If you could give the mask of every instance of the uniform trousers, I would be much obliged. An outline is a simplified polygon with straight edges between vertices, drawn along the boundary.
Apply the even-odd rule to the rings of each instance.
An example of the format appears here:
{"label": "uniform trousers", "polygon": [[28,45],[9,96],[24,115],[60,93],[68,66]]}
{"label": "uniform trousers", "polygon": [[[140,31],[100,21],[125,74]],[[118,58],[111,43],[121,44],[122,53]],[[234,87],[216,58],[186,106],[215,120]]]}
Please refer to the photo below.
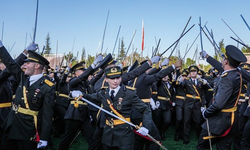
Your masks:
{"label": "uniform trousers", "polygon": [[201,127],[200,121],[201,119],[201,114],[200,107],[198,108],[194,106],[196,105],[187,106],[185,102],[184,107],[184,138],[184,142],[189,142],[189,134],[191,123],[191,119],[193,119],[195,123],[196,133],[196,134],[199,138]]}
{"label": "uniform trousers", "polygon": [[71,143],[74,139],[78,131],[80,130],[83,135],[83,137],[84,135],[89,146],[91,144],[92,140],[93,132],[94,134],[93,128],[91,124],[89,119],[87,119],[83,122],[76,120],[72,120],[68,119],[66,120],[65,121],[65,132],[61,141],[60,142],[58,150],[68,150]]}
{"label": "uniform trousers", "polygon": [[[212,138],[211,141],[211,145],[217,144],[216,145],[216,150],[229,150],[231,149],[231,145],[233,140],[233,133],[232,135],[229,131],[229,134],[224,137]],[[197,150],[208,150],[210,149],[209,140],[203,140],[203,137],[208,136],[208,134],[207,130],[203,129],[202,129],[199,139],[197,147]],[[213,135],[215,134],[210,134]]]}
{"label": "uniform trousers", "polygon": [[27,140],[20,140],[6,139],[2,144],[1,150],[36,150],[37,148],[37,143],[33,141]]}
{"label": "uniform trousers", "polygon": [[118,147],[110,147],[104,144],[103,145],[103,150],[134,150],[134,144],[126,145]]}
{"label": "uniform trousers", "polygon": [[250,150],[250,118],[248,118],[248,120],[246,124],[245,125],[245,126],[242,137],[241,144],[241,149],[244,150]]}
{"label": "uniform trousers", "polygon": [[[136,134],[135,135],[135,141],[134,150],[143,150],[144,146],[146,146],[146,150],[158,150],[159,148],[159,146],[155,143],[144,138]],[[159,139],[161,139],[157,128],[153,121],[151,123],[151,129],[149,129],[150,132],[149,133],[152,137],[159,141],[161,140]],[[137,125],[141,125],[140,124],[142,121],[142,119],[133,119],[132,122]]]}

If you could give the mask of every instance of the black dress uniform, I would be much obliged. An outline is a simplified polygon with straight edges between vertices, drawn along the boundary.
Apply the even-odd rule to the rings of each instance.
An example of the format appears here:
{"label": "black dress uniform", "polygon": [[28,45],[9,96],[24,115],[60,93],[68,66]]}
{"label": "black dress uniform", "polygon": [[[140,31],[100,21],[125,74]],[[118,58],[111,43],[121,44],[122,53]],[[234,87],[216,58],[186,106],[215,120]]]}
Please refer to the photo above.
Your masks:
{"label": "black dress uniform", "polygon": [[[104,114],[103,112],[98,113],[96,109],[96,112],[97,124],[93,138],[93,144],[90,145],[89,150],[97,150],[101,149],[102,146],[100,145],[102,137],[102,130],[105,125],[105,121]],[[150,64],[146,63],[137,68],[130,71],[126,73],[122,74],[122,83],[128,82],[128,81],[133,79],[145,72],[146,70],[150,68]],[[93,93],[97,93],[100,89],[108,86],[107,82],[105,82],[105,76],[100,77],[101,73],[103,74],[105,72],[101,70],[98,74],[98,76],[93,78],[92,80],[95,80],[95,78],[99,78],[100,79],[96,81],[93,87],[94,87]],[[102,62],[103,68],[107,66],[107,64],[113,64],[117,61],[113,60],[113,59],[111,55],[109,53]],[[97,103],[99,102],[94,102]]]}
{"label": "black dress uniform", "polygon": [[217,87],[214,91],[215,92],[213,102],[207,109],[202,112],[203,116],[207,118],[208,124],[210,130],[211,136],[208,136],[208,131],[207,122],[203,123],[202,128],[203,128],[198,142],[197,149],[209,149],[209,139],[211,139],[212,145],[216,143],[216,149],[231,149],[231,145],[235,131],[236,127],[237,117],[238,112],[237,111],[237,105],[240,94],[242,82],[242,78],[240,72],[236,68],[240,63],[247,60],[243,53],[237,48],[234,46],[230,45],[226,47],[226,54],[222,57],[223,61],[228,60],[229,64],[226,64],[233,69],[228,69],[221,74],[220,80]]}
{"label": "black dress uniform", "polygon": [[[54,100],[54,96],[55,88],[53,83],[48,80],[43,76],[30,86],[29,85],[29,80],[24,74],[20,67],[11,57],[5,48],[1,46],[0,51],[0,57],[12,75],[16,78],[19,83],[19,85],[16,91],[16,95],[13,101],[13,107],[11,111],[7,117],[3,125],[5,130],[8,135],[5,144],[4,149],[36,149],[37,145],[35,141],[39,142],[39,134],[41,140],[48,141],[51,132],[53,112]],[[29,55],[27,61],[31,61],[36,62],[42,65],[48,65],[49,63],[47,60],[35,52],[29,50]],[[37,116],[40,111],[42,111],[41,129],[40,133],[37,133],[37,120],[38,120]]]}
{"label": "black dress uniform", "polygon": [[[175,102],[175,113],[176,117],[175,128],[175,140],[178,141],[179,141],[179,138],[182,137],[183,133],[183,124],[184,102],[186,97],[186,93],[184,88],[181,87],[181,85],[179,85],[179,80],[176,80],[176,82],[174,82],[175,92],[176,92],[175,95],[174,104]],[[188,75],[188,70],[186,69],[187,70],[183,70],[181,75],[187,77]]]}
{"label": "black dress uniform", "polygon": [[[90,122],[90,116],[89,116],[87,103],[83,103],[82,101],[75,100],[73,98],[70,102],[69,106],[64,117],[65,121],[65,132],[62,139],[61,140],[59,146],[59,150],[69,149],[70,144],[73,140],[78,130],[80,130],[85,137],[89,145],[92,141],[92,138],[94,130]],[[86,87],[84,86],[84,82],[86,81],[88,77],[95,70],[90,66],[78,77],[72,78],[69,82],[70,91],[77,90],[81,91],[83,93],[87,93]],[[72,67],[73,72],[75,70],[84,69],[85,65],[81,62]]]}
{"label": "black dress uniform", "polygon": [[[247,121],[244,127],[243,134],[242,133],[241,148],[243,150],[249,150],[250,148],[250,102],[248,99],[248,105],[244,114],[244,117],[248,118],[247,119]],[[248,90],[247,94],[249,97],[250,90]],[[248,84],[249,86],[249,83]]]}
{"label": "black dress uniform", "polygon": [[[68,82],[66,82],[66,80],[69,74],[68,72],[65,72],[60,80],[58,84],[58,92],[55,103],[55,108],[54,106],[56,116],[58,116],[58,119],[56,127],[56,132],[60,133],[63,132],[64,132],[64,128],[65,124],[64,121],[64,117],[68,108],[69,104],[69,97],[70,91]],[[70,76],[71,78],[71,74],[70,72]]]}
{"label": "black dress uniform", "polygon": [[[160,71],[155,74],[151,75],[146,74],[148,73],[143,73],[143,74],[136,78],[131,82],[130,81],[130,86],[136,88],[137,94],[142,101],[146,103],[150,109],[151,88],[152,84],[156,82],[158,80],[162,80],[162,78],[174,71],[175,67],[174,69],[173,66],[171,66],[167,68]],[[146,144],[148,148],[153,150],[159,149],[159,146],[156,144],[152,142],[149,142],[145,139],[137,135],[136,136],[135,150],[139,149],[143,149],[144,145]],[[142,115],[135,109],[133,109],[132,112],[131,116],[132,122],[138,125],[140,125],[142,117]],[[160,140],[161,139],[158,131],[156,126],[152,120],[151,121],[151,128],[149,128],[149,129],[151,136],[158,140]]]}
{"label": "black dress uniform", "polygon": [[[189,134],[191,121],[192,117],[195,123],[196,130],[196,134],[198,137],[200,133],[201,113],[200,111],[201,107],[205,105],[205,97],[204,92],[203,90],[204,86],[203,82],[199,79],[197,78],[192,80],[191,78],[187,78],[183,80],[185,81],[179,83],[183,89],[184,88],[186,91],[186,96],[184,104],[184,129],[183,127],[184,134],[183,141],[184,139],[184,144],[188,144],[189,142]],[[189,68],[189,72],[194,70],[198,72],[198,70],[199,70],[197,66],[190,66]]]}
{"label": "black dress uniform", "polygon": [[[148,106],[140,100],[136,94],[136,91],[132,88],[126,86],[122,84],[115,97],[114,96],[113,100],[109,94],[109,88],[103,88],[97,93],[89,95],[82,95],[87,99],[98,101],[101,101],[103,108],[120,117],[124,118],[128,121],[130,121],[130,115],[132,107],[136,109],[143,114],[143,126],[149,129],[151,117],[151,112]],[[102,143],[104,144],[104,149],[121,150],[133,150],[134,144],[134,132],[132,127],[124,122],[105,114],[106,121],[106,125],[104,126],[103,133]],[[116,68],[118,72],[122,73],[120,67],[112,67],[108,68],[106,72],[110,72],[111,69]],[[106,73],[107,77],[113,77],[116,75],[108,75],[110,73]]]}
{"label": "black dress uniform", "polygon": [[[11,109],[12,96],[15,91],[16,88],[12,86],[15,86],[11,84],[10,78],[14,78],[7,69],[4,69],[2,72],[0,69],[0,93],[1,97],[0,102],[0,147],[2,141],[3,131],[4,131],[1,126],[2,126],[3,123]],[[24,64],[23,63],[23,60],[27,58],[26,57],[25,55],[21,53],[17,58],[15,61],[20,65]],[[1,59],[0,61],[1,63]]]}
{"label": "black dress uniform", "polygon": [[160,80],[162,81],[157,81],[154,85],[156,86],[157,90],[157,96],[155,100],[159,102],[159,106],[158,109],[155,110],[155,123],[162,138],[160,139],[165,140],[165,133],[168,128],[171,124],[172,116],[172,103],[174,95],[175,95],[174,90],[171,82],[169,81],[165,81],[167,82]]}

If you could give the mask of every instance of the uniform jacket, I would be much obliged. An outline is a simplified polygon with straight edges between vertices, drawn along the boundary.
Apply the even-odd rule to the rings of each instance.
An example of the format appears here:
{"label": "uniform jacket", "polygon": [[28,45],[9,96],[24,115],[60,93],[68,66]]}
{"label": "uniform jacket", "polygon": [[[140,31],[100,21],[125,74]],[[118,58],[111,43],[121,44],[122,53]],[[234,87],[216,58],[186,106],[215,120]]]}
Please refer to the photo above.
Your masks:
{"label": "uniform jacket", "polygon": [[[194,79],[196,80],[196,84],[194,84],[192,80],[190,78],[186,78],[185,80],[184,78],[184,81],[180,83],[181,87],[185,89],[186,91],[186,95],[189,94],[189,95],[198,96],[200,97],[200,99],[196,99],[192,98],[186,96],[185,101],[185,106],[192,108],[194,107],[195,108],[200,108],[200,107],[205,105],[205,100],[204,89],[205,87],[203,83],[200,79]],[[194,87],[195,85],[196,89]]]}
{"label": "uniform jacket", "polygon": [[[175,94],[174,91],[172,84],[169,81],[169,86],[171,87],[168,87],[167,83],[166,83],[162,81],[159,81],[155,84],[157,88],[157,101],[161,102],[160,103],[160,104],[159,108],[165,110],[170,110],[172,106],[172,100]],[[166,100],[161,99],[163,98],[166,98]]]}
{"label": "uniform jacket", "polygon": [[[76,120],[84,122],[87,119],[89,119],[88,106],[86,105],[78,105],[78,108],[75,107],[74,104],[70,104],[66,112],[64,119],[69,119]],[[77,90],[81,91],[83,93],[87,93],[86,83],[85,85],[85,83],[89,75],[93,73],[94,69],[90,66],[78,77],[76,77],[72,79],[69,81],[70,91]]]}
{"label": "uniform jacket", "polygon": [[[96,93],[89,95],[84,95],[85,98],[93,101],[100,101],[102,104],[104,109],[108,110],[109,112],[114,113],[111,109],[109,103],[108,105],[108,101],[112,102],[114,107],[123,117],[128,118],[130,117],[131,109],[133,107],[143,114],[143,126],[147,128],[148,129],[150,129],[150,120],[152,120],[151,115],[151,111],[146,104],[142,102],[136,94],[136,91],[122,84],[121,87],[115,97],[113,101],[111,99],[109,95],[109,90],[110,89],[106,88],[101,89],[98,93]],[[107,125],[104,126],[103,136],[102,141],[103,144],[113,147],[114,146],[128,145],[129,144],[134,143],[134,134],[133,130],[131,126],[125,123],[126,124],[117,125],[112,128],[111,126]],[[119,100],[122,100],[121,105],[122,103],[122,106],[120,110],[117,109],[117,105]],[[106,119],[109,120],[113,119],[115,120],[116,119],[111,116],[105,114]]]}
{"label": "uniform jacket", "polygon": [[[19,107],[26,108],[23,100],[24,94],[23,90],[24,86],[27,87],[26,91],[27,99],[30,109],[34,111],[42,111],[41,118],[42,116],[41,129],[40,136],[41,140],[45,140],[48,141],[51,132],[52,124],[53,111],[54,101],[55,86],[47,79],[44,76],[30,86],[28,86],[28,78],[24,74],[20,67],[11,57],[5,48],[1,46],[0,51],[0,57],[10,72],[17,80],[19,84],[16,91],[16,95],[13,103],[15,108]],[[9,129],[9,139],[28,140],[32,140],[36,134],[34,120],[33,116],[20,113],[16,113],[13,108],[8,116],[3,125],[4,129]]]}
{"label": "uniform jacket", "polygon": [[[220,78],[218,85],[214,92],[215,92],[214,100],[212,104],[207,108],[204,114],[205,117],[209,119],[209,124],[210,132],[214,134],[221,135],[232,126],[231,121],[234,120],[234,123],[237,118],[237,112],[220,112],[224,109],[228,109],[232,108],[237,105],[237,99],[239,94],[240,86],[240,76],[239,72],[235,69],[223,73]],[[201,126],[205,129],[207,129],[206,122]]]}
{"label": "uniform jacket", "polygon": [[70,91],[68,82],[66,82],[66,77],[67,79],[68,74],[63,74],[63,76],[59,82],[58,84],[57,82],[58,86],[58,93],[55,105],[60,105],[66,108],[68,108],[69,104],[70,100],[69,102],[69,98],[61,96],[59,96],[60,94],[69,95]]}

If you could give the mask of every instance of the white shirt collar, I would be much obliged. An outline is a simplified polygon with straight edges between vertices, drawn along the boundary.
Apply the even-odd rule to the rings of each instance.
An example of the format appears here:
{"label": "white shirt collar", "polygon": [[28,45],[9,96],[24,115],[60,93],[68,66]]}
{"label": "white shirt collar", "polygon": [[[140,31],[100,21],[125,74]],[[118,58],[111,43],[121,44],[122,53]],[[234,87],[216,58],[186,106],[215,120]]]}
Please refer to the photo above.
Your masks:
{"label": "white shirt collar", "polygon": [[116,91],[114,93],[114,98],[118,92],[120,88],[120,86],[118,86],[118,87],[114,89],[110,89],[109,91],[109,95],[111,95],[111,90],[112,90]]}
{"label": "white shirt collar", "polygon": [[223,74],[230,71],[236,70],[236,68],[232,69],[230,69],[223,72],[222,74]]}
{"label": "white shirt collar", "polygon": [[30,84],[28,85],[30,86],[38,80],[44,75],[42,74],[35,74],[37,75],[33,75],[29,77]]}

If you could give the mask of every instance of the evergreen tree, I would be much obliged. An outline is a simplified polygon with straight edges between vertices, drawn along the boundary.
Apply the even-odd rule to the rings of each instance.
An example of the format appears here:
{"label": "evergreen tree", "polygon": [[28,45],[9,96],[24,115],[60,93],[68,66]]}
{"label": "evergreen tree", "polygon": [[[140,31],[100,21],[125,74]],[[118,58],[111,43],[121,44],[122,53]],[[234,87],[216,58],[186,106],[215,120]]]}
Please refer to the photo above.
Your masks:
{"label": "evergreen tree", "polygon": [[[242,47],[241,50],[243,53],[249,53],[250,51],[250,49],[245,47]],[[248,44],[247,46],[249,47]]]}
{"label": "evergreen tree", "polygon": [[50,41],[50,37],[48,32],[46,39],[46,43],[45,46],[46,44],[44,54],[51,54],[51,50],[50,43],[51,45]]}
{"label": "evergreen tree", "polygon": [[117,61],[121,63],[122,63],[126,56],[125,55],[125,48],[126,50],[125,45],[123,39],[122,37],[120,51],[118,52],[118,56]]}

